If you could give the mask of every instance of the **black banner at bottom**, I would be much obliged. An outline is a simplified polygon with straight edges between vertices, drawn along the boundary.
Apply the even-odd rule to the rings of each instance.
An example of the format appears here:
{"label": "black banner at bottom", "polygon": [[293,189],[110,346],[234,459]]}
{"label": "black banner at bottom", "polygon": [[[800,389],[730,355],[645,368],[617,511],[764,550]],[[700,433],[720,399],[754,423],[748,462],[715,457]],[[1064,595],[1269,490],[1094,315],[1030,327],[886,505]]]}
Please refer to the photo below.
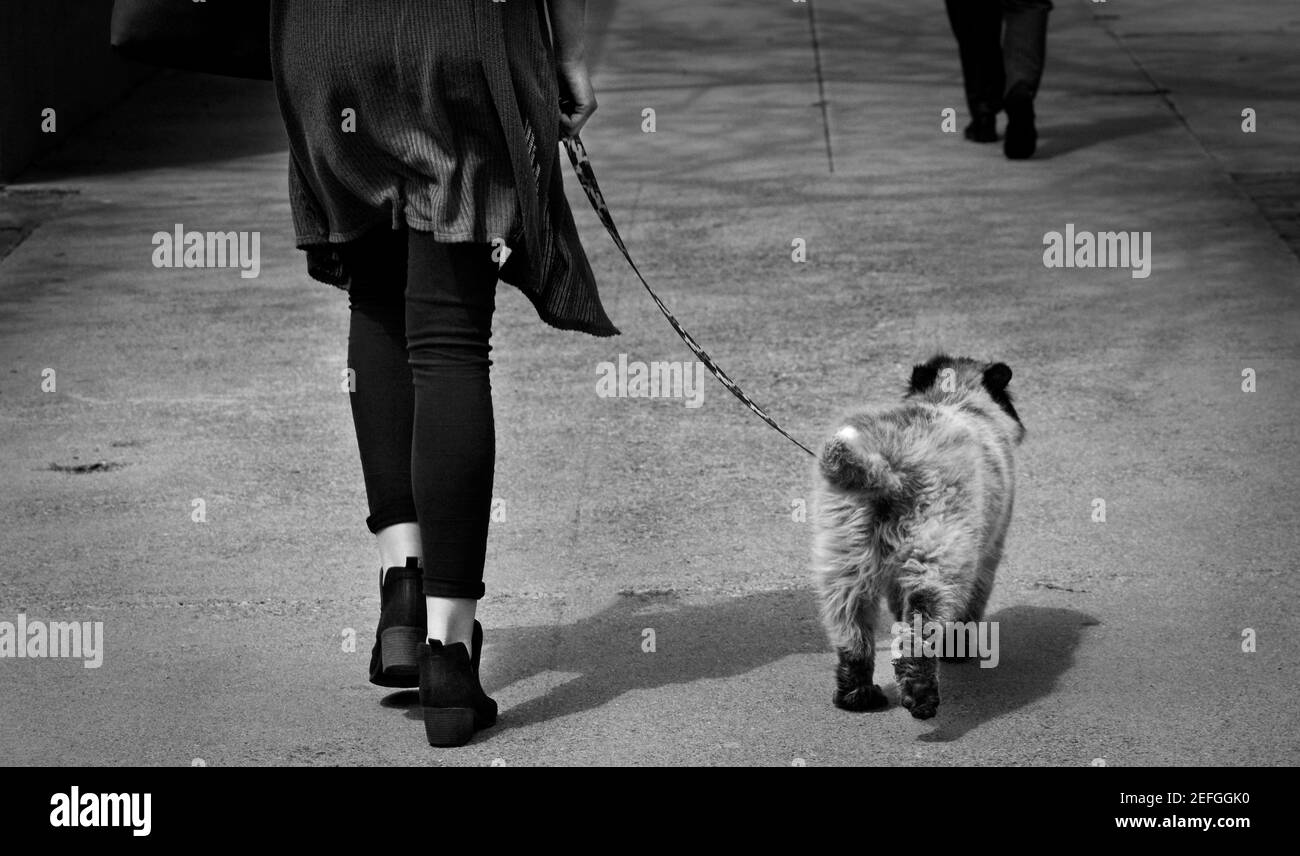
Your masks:
{"label": "black banner at bottom", "polygon": [[853,836],[923,836],[937,843],[947,836],[1053,833],[1065,842],[1077,837],[1158,841],[1162,834],[1196,833],[1223,844],[1256,830],[1282,831],[1280,802],[1295,778],[1291,769],[1209,769],[813,768],[689,770],[459,769],[431,767],[375,769],[248,768],[6,769],[0,789],[4,832],[45,839],[123,845],[248,842],[278,831],[303,844],[339,845],[343,836],[380,834],[384,847],[404,838],[416,845],[438,839],[440,829],[460,835],[554,835],[559,823],[567,837],[620,846],[608,839],[611,824],[643,844],[662,836],[679,841],[686,830],[710,831],[732,841],[789,830],[809,839],[834,841],[856,826]]}

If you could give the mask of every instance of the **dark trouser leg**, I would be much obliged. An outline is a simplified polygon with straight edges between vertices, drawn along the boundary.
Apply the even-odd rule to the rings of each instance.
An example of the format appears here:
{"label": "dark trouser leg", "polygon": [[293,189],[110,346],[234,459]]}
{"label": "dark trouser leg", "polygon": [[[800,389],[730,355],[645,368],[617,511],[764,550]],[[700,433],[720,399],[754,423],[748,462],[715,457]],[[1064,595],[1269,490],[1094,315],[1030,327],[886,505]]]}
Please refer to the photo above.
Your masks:
{"label": "dark trouser leg", "polygon": [[414,411],[414,393],[406,346],[405,325],[406,245],[403,233],[382,229],[357,242],[349,253],[349,265],[353,272],[353,282],[349,291],[350,317],[348,365],[355,375],[350,400],[370,512],[366,522],[372,534],[397,523],[413,523],[418,519],[411,489],[411,441]]}
{"label": "dark trouser leg", "polygon": [[1021,97],[1031,100],[1036,96],[1042,76],[1045,59],[1048,19],[1052,6],[1050,0],[1002,0],[1005,25],[1002,46],[1005,68],[1006,98]]}
{"label": "dark trouser leg", "polygon": [[1008,119],[1004,147],[1007,158],[1024,159],[1032,156],[1036,150],[1037,136],[1033,103],[1042,76],[1046,49],[1047,22],[1051,7],[1050,0],[1003,0],[1006,26],[1003,44],[1007,84],[1004,103]]}
{"label": "dark trouser leg", "polygon": [[1005,87],[1005,75],[1002,51],[1002,14],[1000,0],[945,0],[949,20],[958,44],[968,108],[973,118],[995,114],[1002,108],[1002,97]]}
{"label": "dark trouser leg", "polygon": [[497,270],[488,245],[439,243],[427,234],[410,231],[406,299],[406,339],[415,393],[410,475],[424,553],[424,589],[427,597],[480,599],[485,591],[482,583],[494,473],[495,441],[489,370],[491,322],[494,310]]}

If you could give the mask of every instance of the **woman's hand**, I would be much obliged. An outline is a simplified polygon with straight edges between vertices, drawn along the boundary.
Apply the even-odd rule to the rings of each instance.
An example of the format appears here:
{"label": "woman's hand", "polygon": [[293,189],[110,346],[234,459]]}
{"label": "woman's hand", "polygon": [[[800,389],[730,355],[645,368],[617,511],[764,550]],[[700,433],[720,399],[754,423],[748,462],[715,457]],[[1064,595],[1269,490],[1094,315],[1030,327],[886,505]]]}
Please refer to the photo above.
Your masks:
{"label": "woman's hand", "polygon": [[595,110],[597,105],[585,60],[585,16],[586,0],[548,0],[548,6],[556,60],[561,117],[561,132],[568,137],[576,136]]}
{"label": "woman's hand", "polygon": [[581,60],[557,62],[557,72],[561,117],[561,132],[568,137],[576,136],[597,108],[595,95],[585,61]]}

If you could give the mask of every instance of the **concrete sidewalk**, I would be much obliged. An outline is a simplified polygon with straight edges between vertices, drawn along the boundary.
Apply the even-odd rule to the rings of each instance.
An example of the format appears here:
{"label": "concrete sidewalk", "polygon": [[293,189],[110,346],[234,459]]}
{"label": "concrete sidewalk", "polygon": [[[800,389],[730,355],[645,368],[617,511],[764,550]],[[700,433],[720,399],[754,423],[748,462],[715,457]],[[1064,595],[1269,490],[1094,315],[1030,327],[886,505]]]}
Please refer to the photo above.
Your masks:
{"label": "concrete sidewalk", "polygon": [[[680,401],[596,397],[600,361],[690,359],[568,180],[571,200],[620,338],[606,341],[545,329],[519,293],[501,287],[495,341],[499,519],[489,545],[484,684],[504,709],[501,723],[461,750],[429,749],[410,693],[387,694],[364,681],[378,605],[376,567],[346,396],[341,391],[348,311],[340,292],[307,279],[289,227],[283,134],[269,85],[165,74],[0,196],[0,211],[40,204],[39,225],[0,263],[1,477],[0,620],[103,621],[106,649],[101,669],[70,660],[0,660],[0,763],[25,764],[625,764],[1190,764],[1298,764],[1294,639],[1300,466],[1300,263],[1252,199],[1296,175],[1295,20],[1268,20],[1267,3],[1057,3],[1040,106],[1041,157],[1018,163],[939,128],[944,107],[964,113],[954,45],[940,4],[681,2],[598,3],[595,79],[601,108],[583,138],[635,260],[699,341],[795,435],[813,444],[849,405],[896,396],[912,363],[937,347],[1008,361],[1026,426],[1016,516],[988,618],[1000,622],[999,667],[945,666],[940,716],[922,724],[898,707],[885,644],[877,665],[893,706],[885,713],[849,715],[831,707],[832,667],[808,581],[808,460],[710,380],[699,409]],[[261,231],[262,272],[154,269],[152,234],[185,228]],[[1153,272],[1044,268],[1043,234],[1066,228],[1151,232]],[[1257,107],[1258,132],[1240,132],[1242,108]],[[808,262],[791,262],[793,239],[806,239]],[[641,133],[644,109],[655,109],[656,133]],[[1242,392],[1243,370],[1253,369],[1258,391]],[[55,369],[56,391],[42,392],[43,370]],[[1247,627],[1259,648],[1242,652]]]}

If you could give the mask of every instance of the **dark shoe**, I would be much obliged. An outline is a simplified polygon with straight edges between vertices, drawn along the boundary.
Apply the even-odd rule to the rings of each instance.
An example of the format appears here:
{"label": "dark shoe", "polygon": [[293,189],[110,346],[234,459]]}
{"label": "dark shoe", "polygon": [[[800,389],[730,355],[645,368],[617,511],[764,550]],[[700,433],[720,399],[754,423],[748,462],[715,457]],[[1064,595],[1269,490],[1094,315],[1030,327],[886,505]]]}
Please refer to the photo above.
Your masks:
{"label": "dark shoe", "polygon": [[964,134],[967,140],[980,143],[989,143],[996,142],[998,138],[996,123],[996,113],[975,115],[965,129]]}
{"label": "dark shoe", "polygon": [[417,650],[427,633],[427,612],[422,580],[422,572],[415,557],[410,557],[404,567],[391,567],[381,578],[381,613],[370,665],[370,681],[377,685],[390,688],[413,688],[419,686],[419,672]]}
{"label": "dark shoe", "polygon": [[[447,646],[434,639],[419,645],[419,687],[427,740],[431,746],[444,747],[461,746],[469,742],[475,732],[495,724],[498,712],[497,703],[483,692],[477,672],[477,657],[472,658],[462,642]],[[481,650],[481,631],[476,621],[474,647]]]}
{"label": "dark shoe", "polygon": [[1014,98],[1008,97],[1006,104],[1008,122],[1005,133],[1004,148],[1005,156],[1010,159],[1028,159],[1036,152],[1037,137],[1035,122],[1035,116],[1032,99],[1025,97]]}

